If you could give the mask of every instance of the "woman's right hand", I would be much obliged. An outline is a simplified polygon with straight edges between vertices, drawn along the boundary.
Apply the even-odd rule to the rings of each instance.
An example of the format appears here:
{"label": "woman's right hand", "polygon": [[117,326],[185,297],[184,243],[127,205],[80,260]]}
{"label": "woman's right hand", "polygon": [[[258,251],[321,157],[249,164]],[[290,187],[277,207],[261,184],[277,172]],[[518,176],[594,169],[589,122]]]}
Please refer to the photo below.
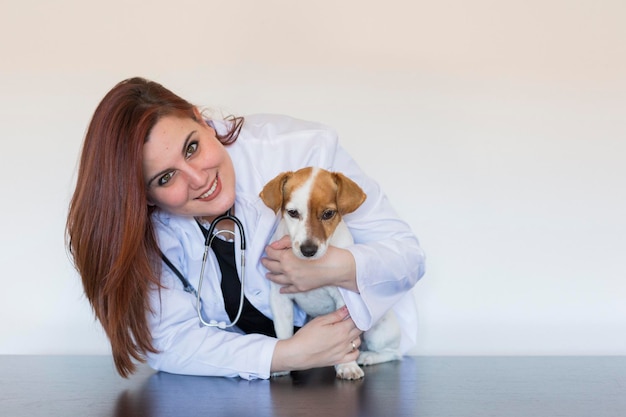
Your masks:
{"label": "woman's right hand", "polygon": [[356,360],[359,354],[358,348],[361,343],[360,336],[362,331],[357,328],[350,316],[345,306],[340,309],[327,315],[316,317],[300,329],[295,335],[288,339],[278,341],[274,351],[271,367],[271,373],[278,372],[308,369],[338,364]]}

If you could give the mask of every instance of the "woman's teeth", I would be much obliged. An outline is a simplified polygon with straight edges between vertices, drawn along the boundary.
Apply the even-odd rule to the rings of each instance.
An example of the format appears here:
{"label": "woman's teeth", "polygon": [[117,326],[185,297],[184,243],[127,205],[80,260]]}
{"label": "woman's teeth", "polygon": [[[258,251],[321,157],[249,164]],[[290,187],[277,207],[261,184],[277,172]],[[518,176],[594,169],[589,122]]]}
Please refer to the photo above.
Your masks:
{"label": "woman's teeth", "polygon": [[208,197],[213,194],[214,191],[216,190],[218,182],[216,178],[210,189],[206,192],[198,197],[198,199],[203,199]]}

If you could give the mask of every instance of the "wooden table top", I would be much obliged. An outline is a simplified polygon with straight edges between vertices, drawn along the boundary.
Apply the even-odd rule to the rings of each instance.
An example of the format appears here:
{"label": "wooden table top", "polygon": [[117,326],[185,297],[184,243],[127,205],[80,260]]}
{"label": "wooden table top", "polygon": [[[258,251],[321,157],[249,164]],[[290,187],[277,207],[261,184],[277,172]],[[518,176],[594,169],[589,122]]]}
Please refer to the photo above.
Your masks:
{"label": "wooden table top", "polygon": [[302,416],[425,417],[559,417],[626,417],[626,357],[408,357],[403,360],[365,368],[366,376],[362,381],[343,381],[335,379],[333,368],[316,369],[270,380],[249,381],[238,379],[186,376],[155,372],[142,364],[130,379],[123,379],[116,374],[111,358],[106,356],[0,356],[0,417],[143,416],[237,416],[298,417]]}

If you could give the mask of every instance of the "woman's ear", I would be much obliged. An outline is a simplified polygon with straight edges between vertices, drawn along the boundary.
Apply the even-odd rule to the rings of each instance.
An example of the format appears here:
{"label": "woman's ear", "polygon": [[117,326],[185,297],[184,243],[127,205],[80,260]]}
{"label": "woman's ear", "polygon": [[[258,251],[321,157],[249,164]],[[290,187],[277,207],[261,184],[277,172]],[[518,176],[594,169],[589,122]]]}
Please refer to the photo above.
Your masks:
{"label": "woman's ear", "polygon": [[202,124],[206,124],[206,123],[200,111],[197,107],[194,106],[193,109],[193,113],[196,120],[197,121]]}

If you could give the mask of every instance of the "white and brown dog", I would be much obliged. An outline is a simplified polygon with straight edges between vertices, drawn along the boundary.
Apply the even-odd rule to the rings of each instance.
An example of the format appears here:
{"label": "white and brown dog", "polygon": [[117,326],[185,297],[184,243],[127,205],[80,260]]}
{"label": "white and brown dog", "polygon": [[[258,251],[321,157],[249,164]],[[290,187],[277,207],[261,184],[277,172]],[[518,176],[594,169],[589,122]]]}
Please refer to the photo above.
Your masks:
{"label": "white and brown dog", "polygon": [[[330,172],[319,168],[307,167],[294,172],[286,172],[282,173],[265,185],[260,195],[265,204],[276,212],[281,214],[281,220],[273,237],[272,242],[286,235],[291,237],[293,254],[303,259],[317,259],[324,255],[329,245],[345,248],[354,242],[342,216],[356,210],[366,200],[366,195],[358,185],[343,174]],[[331,313],[346,304],[336,287],[326,286],[310,291],[294,294],[280,294],[280,285],[272,283],[270,301],[273,314],[276,334],[279,339],[286,339],[293,335],[293,302],[311,317]],[[400,329],[394,313],[390,311],[369,330],[363,333],[363,341],[358,361],[336,365],[337,377],[343,379],[360,379],[365,375],[359,365],[369,365],[399,359]]]}

